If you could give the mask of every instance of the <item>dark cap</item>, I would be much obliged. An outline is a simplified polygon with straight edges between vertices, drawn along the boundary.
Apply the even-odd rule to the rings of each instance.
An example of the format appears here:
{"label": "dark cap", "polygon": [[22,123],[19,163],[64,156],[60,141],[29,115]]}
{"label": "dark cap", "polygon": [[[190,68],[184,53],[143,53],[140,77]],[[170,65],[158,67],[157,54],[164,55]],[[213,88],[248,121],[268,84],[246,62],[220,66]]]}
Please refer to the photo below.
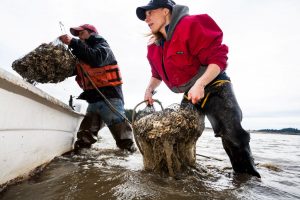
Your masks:
{"label": "dark cap", "polygon": [[70,31],[72,35],[77,36],[79,35],[79,31],[85,30],[89,30],[90,31],[98,34],[98,32],[96,28],[92,25],[88,24],[83,24],[85,25],[82,25],[78,27],[74,27],[70,28]]}
{"label": "dark cap", "polygon": [[149,10],[152,10],[160,8],[167,8],[172,11],[174,5],[176,5],[176,3],[174,1],[170,0],[150,0],[150,1],[147,5],[139,7],[136,9],[136,13],[138,18],[143,21],[145,20],[146,16],[145,12]]}

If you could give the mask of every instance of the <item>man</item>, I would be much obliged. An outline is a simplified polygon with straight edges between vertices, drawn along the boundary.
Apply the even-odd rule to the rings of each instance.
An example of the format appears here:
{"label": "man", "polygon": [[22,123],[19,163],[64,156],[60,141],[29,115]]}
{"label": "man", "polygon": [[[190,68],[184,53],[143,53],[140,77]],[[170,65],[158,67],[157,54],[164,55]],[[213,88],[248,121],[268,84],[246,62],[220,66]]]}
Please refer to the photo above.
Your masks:
{"label": "man", "polygon": [[216,137],[221,137],[224,148],[230,159],[233,169],[237,173],[247,173],[259,177],[261,177],[255,168],[249,144],[250,140],[250,135],[241,127],[242,113],[234,95],[230,81],[225,72],[227,65],[227,59],[228,47],[222,43],[222,31],[211,17],[205,14],[201,15],[189,15],[187,6],[176,5],[173,0],[152,0],[145,6],[138,7],[136,10],[137,17],[141,20],[146,22],[150,29],[152,34],[148,48],[148,52],[147,57],[151,66],[152,76],[145,92],[144,98],[151,104],[153,103],[152,94],[162,81],[175,93],[185,93],[182,105],[192,102],[200,112],[205,114],[211,123]]}
{"label": "man", "polygon": [[[72,52],[78,59],[79,61],[76,67],[76,80],[79,85],[84,91],[78,98],[86,100],[89,103],[86,114],[80,126],[75,144],[75,152],[82,148],[90,148],[92,144],[96,142],[98,132],[106,123],[115,140],[117,145],[120,149],[125,149],[131,152],[136,151],[133,140],[131,126],[122,115],[125,116],[124,103],[122,89],[121,85],[122,81],[119,68],[114,55],[107,42],[103,37],[99,35],[97,30],[93,25],[85,24],[78,27],[70,28],[70,31],[73,36],[79,37],[79,39],[75,39],[68,35],[63,35],[59,37],[62,42],[68,45]],[[115,111],[111,110],[111,105],[117,110]],[[104,97],[98,92],[100,91],[104,96]],[[104,100],[108,99],[109,103]]]}

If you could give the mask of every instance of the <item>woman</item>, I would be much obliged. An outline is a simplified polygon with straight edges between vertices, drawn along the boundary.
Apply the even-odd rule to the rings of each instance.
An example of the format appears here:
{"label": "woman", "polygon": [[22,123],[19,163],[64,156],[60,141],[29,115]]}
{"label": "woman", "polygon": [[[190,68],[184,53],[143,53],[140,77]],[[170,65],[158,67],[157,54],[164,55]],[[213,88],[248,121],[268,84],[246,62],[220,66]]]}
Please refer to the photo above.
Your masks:
{"label": "woman", "polygon": [[222,43],[222,31],[211,17],[205,14],[201,15],[189,15],[187,6],[176,5],[173,0],[152,0],[145,6],[141,6],[136,9],[137,16],[140,20],[145,21],[151,30],[152,36],[148,49],[147,57],[151,66],[152,76],[145,92],[144,98],[151,104],[153,103],[152,94],[162,81],[174,92],[179,93],[184,93],[183,105],[190,101],[195,105],[199,112],[204,113],[208,118],[213,128],[216,137],[221,137],[224,148],[230,159],[233,169],[237,173],[247,173],[260,178],[260,175],[255,168],[249,144],[250,140],[250,134],[241,127],[242,113],[233,92],[230,80],[226,74],[228,47]]}

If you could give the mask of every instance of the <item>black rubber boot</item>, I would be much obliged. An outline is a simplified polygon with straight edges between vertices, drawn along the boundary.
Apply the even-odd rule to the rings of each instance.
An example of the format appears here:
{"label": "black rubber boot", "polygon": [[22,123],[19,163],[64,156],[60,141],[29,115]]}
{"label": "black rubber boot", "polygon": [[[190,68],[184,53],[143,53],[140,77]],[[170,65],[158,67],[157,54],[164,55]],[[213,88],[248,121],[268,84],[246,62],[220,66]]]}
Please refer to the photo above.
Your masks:
{"label": "black rubber boot", "polygon": [[75,154],[79,154],[80,150],[84,148],[91,148],[91,145],[93,144],[88,144],[84,142],[81,140],[77,140],[74,145],[74,152]]}
{"label": "black rubber boot", "polygon": [[[237,173],[245,173],[261,178],[257,170],[256,170],[249,143],[250,143],[250,134],[241,127],[240,120],[240,114],[232,112],[225,111],[218,115],[206,115],[211,123],[216,137],[221,137],[223,146],[226,152],[230,159],[233,169]],[[223,115],[227,115],[228,119]]]}
{"label": "black rubber boot", "polygon": [[133,139],[132,133],[132,129],[129,123],[125,121],[120,123],[119,123],[109,126],[109,128],[116,142],[116,145],[121,149],[125,149],[132,153],[136,151],[137,150],[134,144]]}
{"label": "black rubber boot", "polygon": [[222,139],[223,146],[226,152],[230,159],[233,169],[236,173],[246,173],[255,176],[259,178],[261,177],[257,170],[256,170],[249,144],[245,144],[244,146],[234,146],[230,141]]}

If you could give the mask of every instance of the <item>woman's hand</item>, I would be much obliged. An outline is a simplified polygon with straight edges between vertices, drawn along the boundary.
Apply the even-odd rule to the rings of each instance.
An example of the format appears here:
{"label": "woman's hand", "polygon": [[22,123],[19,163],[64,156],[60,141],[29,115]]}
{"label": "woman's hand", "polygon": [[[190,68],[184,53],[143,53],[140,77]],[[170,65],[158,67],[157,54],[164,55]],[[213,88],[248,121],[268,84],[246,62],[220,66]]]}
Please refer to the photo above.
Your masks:
{"label": "woman's hand", "polygon": [[205,93],[204,91],[205,85],[201,83],[196,82],[190,90],[189,89],[188,96],[188,100],[191,100],[192,103],[195,104],[203,98]]}
{"label": "woman's hand", "polygon": [[151,89],[147,88],[145,92],[144,99],[145,100],[147,100],[149,105],[153,105],[154,101],[152,97],[153,95],[153,91]]}
{"label": "woman's hand", "polygon": [[203,98],[205,94],[204,87],[208,84],[213,80],[219,75],[221,71],[219,66],[216,64],[209,64],[205,72],[195,83],[189,91],[188,94],[188,100],[191,100],[192,103],[195,104]]}
{"label": "woman's hand", "polygon": [[161,82],[162,81],[156,78],[152,77],[151,78],[149,82],[148,86],[145,92],[144,99],[145,100],[147,100],[149,105],[153,105],[154,101],[152,97],[154,94],[155,92],[154,91],[160,84]]}

